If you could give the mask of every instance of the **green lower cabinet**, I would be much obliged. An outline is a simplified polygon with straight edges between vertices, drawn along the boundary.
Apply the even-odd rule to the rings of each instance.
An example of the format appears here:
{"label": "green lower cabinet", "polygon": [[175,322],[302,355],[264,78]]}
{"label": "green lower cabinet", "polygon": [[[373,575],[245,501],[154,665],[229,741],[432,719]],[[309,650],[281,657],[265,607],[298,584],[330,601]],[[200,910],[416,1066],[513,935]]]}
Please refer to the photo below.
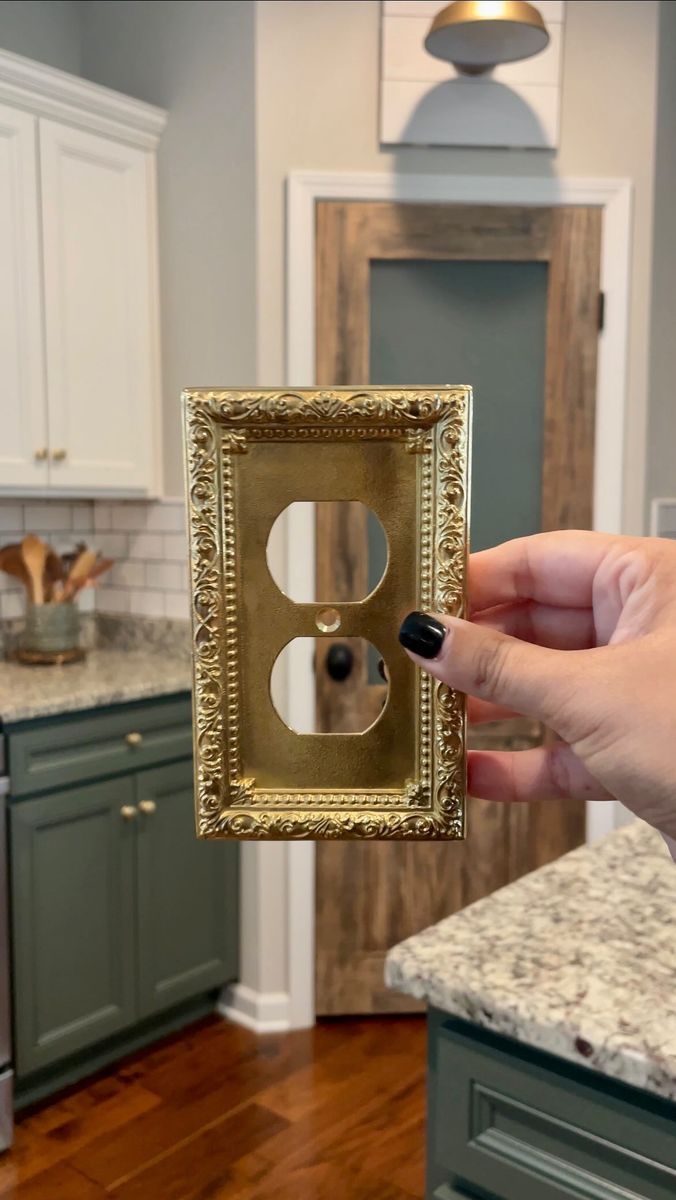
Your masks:
{"label": "green lower cabinet", "polygon": [[198,841],[194,830],[192,761],[186,761],[138,773],[136,781],[138,816],[137,844],[138,916],[138,988],[139,1016],[148,1016],[235,977],[237,969],[237,847],[234,843]]}
{"label": "green lower cabinet", "polygon": [[120,817],[121,807],[134,805],[134,778],[128,778],[77,787],[16,805],[10,811],[16,1072],[19,1077],[49,1065],[130,1025],[136,1011],[136,947],[133,935],[136,838],[133,823]]}
{"label": "green lower cabinet", "polygon": [[429,1200],[615,1200],[672,1200],[676,1192],[676,1105],[658,1097],[431,1010],[429,1024],[428,1170],[426,1195]]}
{"label": "green lower cabinet", "polygon": [[[59,739],[48,721],[8,731],[10,777],[16,766],[17,789],[8,806],[11,882],[14,1037],[16,1074],[19,1095],[46,1095],[61,1082],[86,1073],[86,1064],[112,1060],[134,1045],[212,1005],[220,987],[238,976],[238,846],[228,841],[199,841],[194,833],[193,762],[185,753],[189,699],[178,699],[117,707],[87,717],[87,738],[78,727],[83,717],[59,718]],[[54,778],[60,779],[68,765],[69,785],[48,790],[50,772],[40,771],[41,796],[26,794],[35,781],[22,767],[29,759],[38,772],[41,745],[52,758],[61,744],[66,747]],[[90,778],[99,763],[102,774],[119,761],[123,765],[115,777]],[[178,760],[166,762],[171,749],[167,731],[173,731]]]}

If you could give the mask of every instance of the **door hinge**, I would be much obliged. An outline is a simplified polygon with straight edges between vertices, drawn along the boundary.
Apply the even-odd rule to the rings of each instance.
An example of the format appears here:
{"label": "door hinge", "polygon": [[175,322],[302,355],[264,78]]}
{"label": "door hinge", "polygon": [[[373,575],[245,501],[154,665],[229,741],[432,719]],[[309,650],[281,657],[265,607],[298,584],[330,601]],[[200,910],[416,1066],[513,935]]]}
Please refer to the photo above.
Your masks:
{"label": "door hinge", "polygon": [[599,291],[598,296],[598,310],[597,314],[598,330],[603,331],[605,324],[605,294],[603,291]]}

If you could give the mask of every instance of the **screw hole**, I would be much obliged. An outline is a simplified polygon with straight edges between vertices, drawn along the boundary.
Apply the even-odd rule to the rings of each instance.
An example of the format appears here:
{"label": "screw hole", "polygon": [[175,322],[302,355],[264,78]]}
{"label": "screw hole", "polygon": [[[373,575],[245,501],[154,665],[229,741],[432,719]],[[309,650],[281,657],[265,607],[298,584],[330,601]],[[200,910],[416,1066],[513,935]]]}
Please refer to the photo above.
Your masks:
{"label": "screw hole", "polygon": [[338,611],[334,608],[324,608],[315,616],[315,623],[319,631],[323,633],[332,633],[338,630],[341,624],[341,617]]}

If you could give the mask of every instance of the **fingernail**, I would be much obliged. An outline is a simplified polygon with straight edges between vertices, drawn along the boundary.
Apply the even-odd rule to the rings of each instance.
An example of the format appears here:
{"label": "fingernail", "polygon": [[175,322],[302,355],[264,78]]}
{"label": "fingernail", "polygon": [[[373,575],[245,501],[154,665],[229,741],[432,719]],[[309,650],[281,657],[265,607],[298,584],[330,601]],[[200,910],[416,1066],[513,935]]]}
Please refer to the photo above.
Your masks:
{"label": "fingernail", "polygon": [[384,681],[387,682],[388,680],[387,674],[384,661],[382,657],[378,660],[377,668],[378,672]]}
{"label": "fingernail", "polygon": [[435,618],[427,613],[414,611],[408,614],[402,623],[399,632],[399,641],[405,648],[426,659],[434,659],[439,655],[447,629]]}

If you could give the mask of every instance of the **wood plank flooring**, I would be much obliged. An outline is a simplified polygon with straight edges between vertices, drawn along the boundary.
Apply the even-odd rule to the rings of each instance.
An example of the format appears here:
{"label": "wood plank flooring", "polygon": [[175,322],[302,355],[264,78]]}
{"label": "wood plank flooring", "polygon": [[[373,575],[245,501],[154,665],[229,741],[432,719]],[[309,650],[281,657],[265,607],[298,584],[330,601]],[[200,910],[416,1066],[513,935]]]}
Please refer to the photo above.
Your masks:
{"label": "wood plank flooring", "polygon": [[25,1200],[235,1200],[419,1200],[424,1196],[425,1024],[423,1017],[394,1017],[325,1021],[310,1031],[261,1037],[211,1016],[20,1117],[13,1149],[0,1158],[0,1200],[15,1196]]}

